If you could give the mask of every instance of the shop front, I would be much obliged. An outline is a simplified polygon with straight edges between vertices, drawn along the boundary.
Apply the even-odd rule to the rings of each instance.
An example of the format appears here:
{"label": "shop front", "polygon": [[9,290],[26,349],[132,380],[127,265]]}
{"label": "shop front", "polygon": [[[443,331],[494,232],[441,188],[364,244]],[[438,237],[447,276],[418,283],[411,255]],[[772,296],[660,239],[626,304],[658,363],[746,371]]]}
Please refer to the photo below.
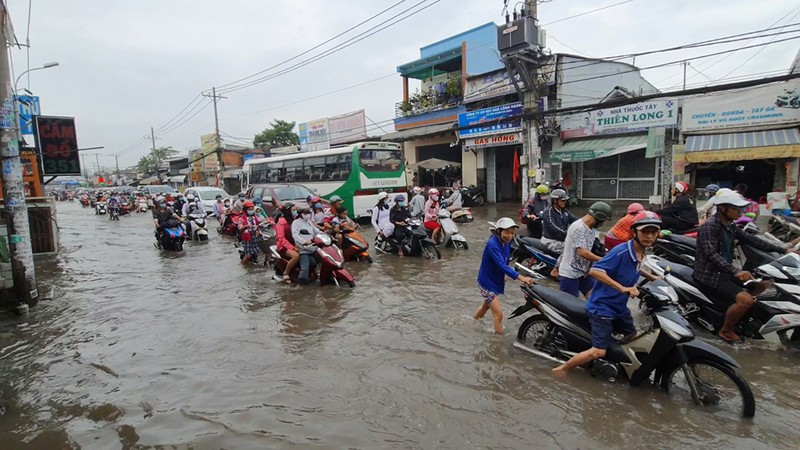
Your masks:
{"label": "shop front", "polygon": [[762,203],[766,203],[766,193],[778,191],[793,193],[797,191],[800,166],[800,110],[787,105],[781,105],[779,100],[785,92],[800,89],[800,80],[785,82],[693,98],[685,101],[683,111],[682,130],[685,135],[684,163],[688,181],[696,187],[702,187],[712,183],[725,187],[732,188],[741,183],[748,186],[747,196]]}
{"label": "shop front", "polygon": [[487,195],[487,200],[492,203],[505,201],[520,200],[521,196],[521,177],[519,173],[519,156],[522,151],[522,135],[518,132],[487,136],[468,138],[463,141],[465,151],[473,154],[479,163],[479,171],[481,182],[477,184],[485,188]]}

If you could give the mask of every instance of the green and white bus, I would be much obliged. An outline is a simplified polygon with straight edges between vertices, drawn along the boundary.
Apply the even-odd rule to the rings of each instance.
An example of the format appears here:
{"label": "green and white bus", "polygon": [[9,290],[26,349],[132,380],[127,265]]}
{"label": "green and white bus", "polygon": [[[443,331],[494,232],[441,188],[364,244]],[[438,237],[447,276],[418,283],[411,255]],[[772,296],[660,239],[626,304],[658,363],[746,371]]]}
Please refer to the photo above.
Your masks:
{"label": "green and white bus", "polygon": [[306,152],[249,160],[244,163],[242,174],[243,190],[258,184],[295,183],[305,185],[321,197],[328,199],[334,195],[340,196],[351,217],[356,218],[368,217],[376,203],[379,192],[398,193],[406,194],[406,170],[403,152],[399,144],[384,142],[360,142],[343,147],[311,152]]}

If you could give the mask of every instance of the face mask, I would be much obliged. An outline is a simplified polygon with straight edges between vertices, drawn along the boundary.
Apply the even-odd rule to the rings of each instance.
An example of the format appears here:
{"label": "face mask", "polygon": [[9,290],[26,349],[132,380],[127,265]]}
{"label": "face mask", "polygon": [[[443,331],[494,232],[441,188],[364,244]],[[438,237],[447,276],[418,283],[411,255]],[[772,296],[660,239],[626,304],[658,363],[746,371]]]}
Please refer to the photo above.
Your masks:
{"label": "face mask", "polygon": [[439,196],[438,195],[435,195],[431,196],[431,199],[435,202],[437,202],[439,200]]}
{"label": "face mask", "polygon": [[311,214],[306,213],[302,215],[303,219],[308,220],[312,219],[311,218]]}
{"label": "face mask", "polygon": [[248,216],[253,216],[255,213],[256,212],[252,210],[248,210],[247,213]]}
{"label": "face mask", "polygon": [[298,216],[298,212],[296,210],[292,210],[291,213],[292,217],[294,218]]}
{"label": "face mask", "polygon": [[405,207],[405,202],[398,202],[397,205],[402,208],[403,207]]}
{"label": "face mask", "polygon": [[603,225],[604,221],[602,221],[596,220],[594,225],[593,228],[596,229],[600,228]]}
{"label": "face mask", "polygon": [[322,204],[318,202],[319,203],[315,203],[314,207],[320,209],[322,208]]}

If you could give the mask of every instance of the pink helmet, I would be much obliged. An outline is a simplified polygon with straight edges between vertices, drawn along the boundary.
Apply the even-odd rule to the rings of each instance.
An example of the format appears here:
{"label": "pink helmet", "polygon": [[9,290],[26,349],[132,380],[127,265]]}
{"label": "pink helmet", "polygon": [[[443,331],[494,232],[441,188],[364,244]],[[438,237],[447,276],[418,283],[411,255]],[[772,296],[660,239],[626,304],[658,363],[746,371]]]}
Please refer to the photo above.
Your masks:
{"label": "pink helmet", "polygon": [[634,214],[644,210],[646,209],[639,203],[633,203],[628,206],[627,210],[627,214]]}
{"label": "pink helmet", "polygon": [[681,193],[686,193],[688,190],[688,186],[687,182],[679,181],[675,183],[675,187],[678,192]]}

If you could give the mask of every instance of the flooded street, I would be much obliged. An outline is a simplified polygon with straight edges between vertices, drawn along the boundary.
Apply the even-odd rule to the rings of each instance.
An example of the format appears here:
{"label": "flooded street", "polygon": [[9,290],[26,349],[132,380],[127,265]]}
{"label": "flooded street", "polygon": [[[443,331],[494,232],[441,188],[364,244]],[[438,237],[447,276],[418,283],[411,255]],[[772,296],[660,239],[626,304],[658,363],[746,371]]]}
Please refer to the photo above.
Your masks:
{"label": "flooded street", "polygon": [[[581,369],[560,380],[549,375],[553,364],[512,347],[521,318],[506,321],[507,336],[493,336],[490,317],[477,324],[470,317],[481,301],[475,281],[489,221],[501,215],[516,216],[516,205],[478,208],[474,223],[459,226],[470,244],[469,252],[445,250],[440,262],[376,254],[374,264],[349,263],[358,285],[354,288],[289,287],[275,282],[265,267],[241,268],[232,240],[214,233],[206,245],[187,243],[182,254],[161,253],[154,248],[150,215],[134,214],[114,223],[74,203],[59,203],[58,219],[63,247],[60,257],[38,262],[40,290],[54,289],[54,299],[41,302],[27,317],[3,316],[0,322],[1,393],[0,440],[3,449],[52,448],[114,449],[121,448],[388,448],[795,448],[800,432],[800,354],[756,344],[750,349],[723,348],[740,362],[756,396],[757,412],[752,422],[716,416],[647,386],[637,388],[593,378]],[[506,316],[523,301],[517,284],[509,281],[503,301]]]}

